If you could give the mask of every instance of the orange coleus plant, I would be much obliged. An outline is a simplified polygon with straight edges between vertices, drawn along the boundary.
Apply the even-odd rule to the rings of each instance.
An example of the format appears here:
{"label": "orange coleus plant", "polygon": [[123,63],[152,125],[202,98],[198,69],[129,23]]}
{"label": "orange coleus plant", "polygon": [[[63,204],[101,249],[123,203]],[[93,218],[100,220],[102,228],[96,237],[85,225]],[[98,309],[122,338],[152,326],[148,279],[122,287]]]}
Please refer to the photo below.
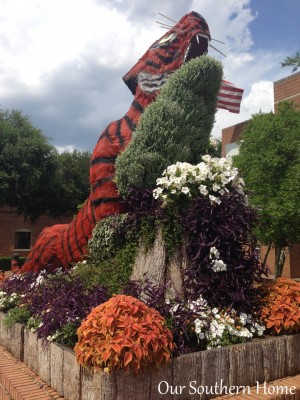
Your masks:
{"label": "orange coleus plant", "polygon": [[106,302],[93,309],[86,319],[78,329],[78,342],[75,347],[75,352],[77,360],[81,365],[93,371],[103,370],[108,373],[119,369],[132,370],[136,373],[140,370],[144,370],[148,367],[156,367],[169,361],[174,347],[172,334],[166,326],[164,318],[155,309],[150,308],[140,301],[130,296],[120,295],[116,295]]}
{"label": "orange coleus plant", "polygon": [[264,286],[263,293],[264,293],[263,298],[264,305],[262,309],[262,320],[271,334],[291,334],[300,332],[300,283],[287,278],[277,278],[277,280],[269,282]]}

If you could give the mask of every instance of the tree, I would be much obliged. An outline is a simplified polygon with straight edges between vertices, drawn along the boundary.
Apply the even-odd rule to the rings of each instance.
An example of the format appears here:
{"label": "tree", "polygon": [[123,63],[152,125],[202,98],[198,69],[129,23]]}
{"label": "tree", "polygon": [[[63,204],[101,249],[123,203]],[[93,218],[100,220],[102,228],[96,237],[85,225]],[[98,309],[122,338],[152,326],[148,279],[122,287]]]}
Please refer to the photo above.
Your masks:
{"label": "tree", "polygon": [[55,164],[56,150],[47,141],[40,130],[33,126],[28,117],[23,115],[20,111],[15,110],[9,111],[0,111],[0,168],[1,172],[0,181],[0,205],[8,205],[17,209],[17,211],[34,220],[47,208],[51,194],[51,183],[53,175],[55,171]]}
{"label": "tree", "polygon": [[273,245],[275,249],[275,277],[281,276],[285,259],[293,244],[300,240],[300,113],[291,102],[281,102],[278,108],[278,113],[257,114],[253,116],[244,130],[239,155],[234,157],[234,163],[239,168],[249,193],[249,202],[258,210],[259,222],[257,229],[257,235],[260,242],[266,245]]}
{"label": "tree", "polygon": [[286,57],[285,59],[281,64],[282,67],[284,67],[288,66],[293,67],[292,72],[296,72],[299,67],[300,69],[300,51],[298,51],[294,57]]}
{"label": "tree", "polygon": [[86,200],[90,192],[89,176],[89,172],[91,153],[87,151],[81,151],[75,150],[72,152],[64,152],[61,154],[57,155],[57,165],[56,178],[57,182],[56,189],[56,199],[57,207],[52,210],[52,215],[62,215],[70,212],[74,213],[78,211],[78,207]]}
{"label": "tree", "polygon": [[0,111],[0,206],[8,205],[34,222],[42,213],[49,212],[52,217],[76,212],[78,204],[83,202],[89,193],[89,152],[77,152],[58,154],[56,148],[50,144],[40,129],[33,126],[28,117],[16,110]]}

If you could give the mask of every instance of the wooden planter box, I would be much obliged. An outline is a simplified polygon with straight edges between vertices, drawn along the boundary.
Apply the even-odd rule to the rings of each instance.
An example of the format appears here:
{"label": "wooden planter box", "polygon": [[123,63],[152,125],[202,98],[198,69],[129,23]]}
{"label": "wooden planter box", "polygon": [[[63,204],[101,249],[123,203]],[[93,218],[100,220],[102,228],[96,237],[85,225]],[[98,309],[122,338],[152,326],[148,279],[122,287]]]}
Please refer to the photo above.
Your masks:
{"label": "wooden planter box", "polygon": [[[93,375],[77,365],[74,352],[53,342],[46,348],[43,343],[36,335],[21,324],[17,324],[11,328],[4,328],[3,321],[5,314],[0,313],[0,344],[5,347],[19,360],[24,362],[48,384],[55,389],[68,400],[143,400],[174,399],[187,400],[192,398],[203,399],[218,397],[219,393],[209,394],[201,393],[206,388],[223,386],[223,395],[225,388],[240,386],[256,386],[257,382],[261,383],[268,382],[285,377],[300,374],[300,334],[289,336],[270,337],[262,339],[257,339],[247,343],[184,355],[174,359],[168,366],[157,371],[137,375],[127,374],[122,371],[107,376],[103,372]],[[195,393],[199,386],[199,394]]]}

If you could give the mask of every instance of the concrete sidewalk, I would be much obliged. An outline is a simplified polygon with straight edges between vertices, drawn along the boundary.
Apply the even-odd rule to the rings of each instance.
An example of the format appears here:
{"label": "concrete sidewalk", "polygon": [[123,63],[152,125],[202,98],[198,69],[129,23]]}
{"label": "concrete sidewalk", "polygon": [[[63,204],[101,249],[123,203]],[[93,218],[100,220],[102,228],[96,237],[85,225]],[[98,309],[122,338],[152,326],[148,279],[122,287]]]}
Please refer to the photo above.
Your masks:
{"label": "concrete sidewalk", "polygon": [[31,370],[23,363],[17,360],[0,345],[0,400],[65,400],[59,394],[44,382]]}

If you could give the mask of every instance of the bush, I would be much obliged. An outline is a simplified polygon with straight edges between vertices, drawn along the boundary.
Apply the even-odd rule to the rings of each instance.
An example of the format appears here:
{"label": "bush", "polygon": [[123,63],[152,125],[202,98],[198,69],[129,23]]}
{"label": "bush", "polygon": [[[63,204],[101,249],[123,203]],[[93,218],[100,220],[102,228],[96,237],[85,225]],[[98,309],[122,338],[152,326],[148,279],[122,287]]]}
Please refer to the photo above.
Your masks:
{"label": "bush", "polygon": [[[11,262],[12,258],[10,257],[0,257],[0,270],[7,271],[11,270]],[[26,258],[25,257],[21,257],[20,256],[19,261],[20,266],[22,266],[25,262]]]}
{"label": "bush", "polygon": [[[41,285],[28,293],[22,298],[22,302],[29,310],[34,317],[34,321],[30,321],[31,326],[35,329],[39,337],[50,341],[59,338],[61,342],[66,343],[63,339],[67,332],[70,332],[70,337],[74,337],[73,331],[80,326],[81,322],[91,310],[94,307],[108,300],[107,291],[101,286],[85,289],[84,285],[80,278],[71,276],[69,273],[63,273],[45,280]],[[74,324],[75,326],[74,330],[65,328],[69,324],[71,329]],[[75,344],[76,340],[71,342]]]}
{"label": "bush", "polygon": [[[5,292],[9,295],[16,293],[19,295],[25,294],[30,292],[31,289],[36,285],[36,281],[39,276],[39,280],[43,279],[44,273],[39,274],[34,272],[27,272],[29,273],[24,273],[16,275],[14,275],[10,277],[3,282],[2,289]],[[37,284],[38,286],[39,282],[38,280]]]}
{"label": "bush", "polygon": [[5,317],[4,321],[4,325],[8,327],[12,326],[16,323],[27,323],[27,322],[31,316],[31,314],[29,310],[25,307],[17,307],[9,310]]}
{"label": "bush", "polygon": [[92,237],[88,243],[88,256],[84,261],[77,263],[72,273],[73,276],[78,276],[83,281],[86,288],[98,285],[104,286],[108,289],[110,294],[114,294],[119,293],[128,282],[130,278],[135,259],[138,246],[140,225],[134,219],[129,217],[128,214],[120,214],[107,217],[98,222],[94,228]]}
{"label": "bush", "polygon": [[130,296],[121,295],[117,295],[105,303],[95,308],[83,323],[78,330],[78,334],[79,340],[75,347],[75,352],[78,362],[83,366],[94,371],[102,369],[108,373],[119,369],[132,370],[136,373],[140,370],[144,370],[149,367],[156,367],[169,361],[171,356],[171,352],[174,348],[171,332],[166,328],[164,319],[157,311],[152,308],[147,307],[144,303]]}
{"label": "bush", "polygon": [[261,317],[263,322],[266,326],[269,334],[292,334],[300,332],[300,283],[287,278],[277,278],[277,280],[265,283],[263,288],[264,292],[263,300],[264,306],[262,309]]}
{"label": "bush", "polygon": [[0,311],[4,311],[5,312],[9,310],[10,309],[14,308],[19,304],[20,298],[18,294],[16,293],[9,294],[3,291],[0,291]]}
{"label": "bush", "polygon": [[107,217],[98,222],[93,230],[93,234],[91,238],[88,243],[88,248],[90,256],[100,262],[108,259],[115,255],[118,250],[126,243],[126,239],[130,234],[130,230],[126,229],[127,214],[120,214]]}
{"label": "bush", "polygon": [[154,188],[156,180],[167,166],[178,161],[196,163],[209,146],[209,137],[214,121],[214,116],[216,109],[218,91],[220,86],[223,72],[221,64],[213,58],[207,56],[203,56],[190,61],[174,73],[163,86],[155,102],[149,105],[141,117],[131,142],[116,160],[116,180],[118,189],[122,196],[126,196],[130,187],[142,189],[149,188]]}
{"label": "bush", "polygon": [[116,254],[106,260],[98,261],[96,257],[87,258],[84,262],[79,262],[71,274],[75,277],[79,277],[84,284],[85,288],[89,289],[89,288],[101,285],[101,286],[106,288],[110,294],[118,294],[128,282],[130,278],[135,260],[138,246],[138,242],[132,242],[125,245],[120,249],[116,251]]}

